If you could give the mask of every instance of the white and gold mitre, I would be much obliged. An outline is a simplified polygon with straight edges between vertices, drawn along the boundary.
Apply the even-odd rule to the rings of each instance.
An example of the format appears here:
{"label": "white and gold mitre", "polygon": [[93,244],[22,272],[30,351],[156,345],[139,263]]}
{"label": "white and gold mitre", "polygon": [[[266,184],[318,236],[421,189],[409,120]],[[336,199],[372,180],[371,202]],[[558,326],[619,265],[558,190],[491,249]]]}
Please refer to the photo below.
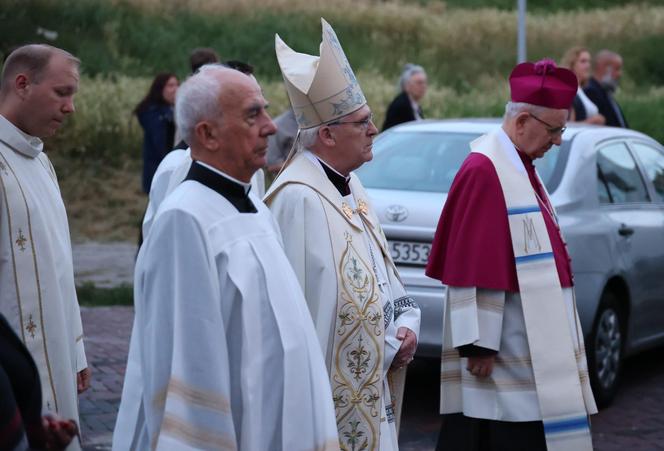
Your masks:
{"label": "white and gold mitre", "polygon": [[319,57],[296,52],[286,45],[278,35],[275,36],[275,49],[279,65],[282,72],[288,94],[300,129],[306,129],[330,122],[354,112],[366,104],[366,100],[335,33],[331,26],[321,17],[323,34]]}

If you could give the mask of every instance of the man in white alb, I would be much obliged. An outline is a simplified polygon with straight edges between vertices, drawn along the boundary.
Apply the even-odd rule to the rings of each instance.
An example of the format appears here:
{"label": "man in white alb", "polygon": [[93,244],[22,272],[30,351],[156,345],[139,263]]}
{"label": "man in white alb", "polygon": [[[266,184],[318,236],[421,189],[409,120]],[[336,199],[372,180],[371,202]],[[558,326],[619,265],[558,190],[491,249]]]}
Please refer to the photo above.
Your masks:
{"label": "man in white alb", "polygon": [[[77,394],[88,388],[90,376],[83,345],[83,331],[75,288],[71,246],[67,217],[54,170],[43,149],[42,139],[53,135],[68,115],[74,112],[73,98],[78,89],[80,61],[67,52],[47,45],[26,45],[15,50],[9,55],[3,67],[0,94],[0,288],[0,310],[23,341],[36,362],[40,374],[44,409],[78,421],[78,407]],[[74,440],[68,449],[79,449],[78,442]]]}
{"label": "man in white alb", "polygon": [[250,190],[250,178],[266,161],[267,137],[276,131],[257,81],[237,71],[217,66],[205,66],[179,88],[176,101],[176,114],[182,137],[189,143],[193,162],[183,182],[168,195],[157,211],[151,229],[139,253],[135,274],[135,322],[123,394],[113,442],[113,450],[144,449],[173,450],[199,449],[276,450],[339,450],[331,393],[320,348],[298,281],[283,251],[279,229],[265,205]]}

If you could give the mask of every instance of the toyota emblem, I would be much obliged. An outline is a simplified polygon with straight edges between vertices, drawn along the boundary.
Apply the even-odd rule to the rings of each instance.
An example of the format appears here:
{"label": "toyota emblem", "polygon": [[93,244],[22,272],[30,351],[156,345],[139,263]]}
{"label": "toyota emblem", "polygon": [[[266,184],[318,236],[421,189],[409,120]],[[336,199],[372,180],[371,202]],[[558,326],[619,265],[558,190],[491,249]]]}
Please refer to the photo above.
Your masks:
{"label": "toyota emblem", "polygon": [[404,206],[398,205],[390,205],[386,210],[386,215],[387,219],[393,222],[402,222],[407,218],[408,214],[408,210]]}

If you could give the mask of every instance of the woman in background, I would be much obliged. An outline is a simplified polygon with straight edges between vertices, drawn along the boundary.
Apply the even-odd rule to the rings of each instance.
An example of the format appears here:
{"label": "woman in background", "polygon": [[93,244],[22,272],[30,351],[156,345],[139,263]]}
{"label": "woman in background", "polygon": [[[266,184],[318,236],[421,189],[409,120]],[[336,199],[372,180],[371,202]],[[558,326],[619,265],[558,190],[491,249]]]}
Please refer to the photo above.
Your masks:
{"label": "woman in background", "polygon": [[563,57],[561,65],[573,71],[578,79],[579,85],[576,96],[574,100],[572,114],[569,121],[582,122],[592,124],[602,125],[606,122],[604,116],[600,114],[596,105],[584,93],[583,88],[589,80],[591,76],[591,56],[589,51],[583,47],[577,46],[568,50]]}
{"label": "woman in background", "polygon": [[421,66],[412,64],[406,64],[399,80],[399,87],[401,91],[389,105],[386,114],[385,120],[383,124],[382,131],[399,124],[406,122],[423,119],[424,117],[420,103],[427,90],[427,78],[426,73]]}
{"label": "woman in background", "polygon": [[140,124],[144,131],[143,156],[143,167],[142,188],[145,193],[149,193],[152,178],[160,162],[169,151],[173,149],[175,129],[173,110],[176,92],[179,84],[176,76],[171,73],[160,73],[154,79],[146,96],[136,107],[134,111]]}

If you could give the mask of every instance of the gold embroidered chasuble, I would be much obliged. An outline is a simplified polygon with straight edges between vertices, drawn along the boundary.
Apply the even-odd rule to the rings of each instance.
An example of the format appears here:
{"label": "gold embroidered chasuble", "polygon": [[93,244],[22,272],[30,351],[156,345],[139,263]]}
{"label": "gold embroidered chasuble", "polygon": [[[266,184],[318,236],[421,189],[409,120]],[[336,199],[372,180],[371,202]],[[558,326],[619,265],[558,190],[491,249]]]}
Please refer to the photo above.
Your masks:
{"label": "gold embroidered chasuble", "polygon": [[[75,288],[70,239],[66,214],[53,168],[47,156],[43,153],[41,140],[24,134],[6,119],[0,115],[0,287],[0,310],[24,342],[37,364],[41,380],[44,409],[78,421],[76,373],[87,367],[82,338],[83,332]],[[79,444],[75,440],[68,449],[77,449]]]}
{"label": "gold embroidered chasuble", "polygon": [[[419,310],[406,294],[387,249],[387,244],[377,218],[369,206],[368,198],[358,179],[353,174],[350,183],[351,196],[342,197],[310,157],[298,154],[269,189],[265,199],[281,227],[286,252],[304,291],[326,359],[336,412],[341,449],[396,449],[396,428],[387,427],[392,416],[393,400],[398,400],[395,411],[398,418],[405,374],[401,371],[389,371],[390,364],[401,343],[394,337],[397,327],[404,325],[419,334]],[[392,435],[391,446],[383,435]]]}

